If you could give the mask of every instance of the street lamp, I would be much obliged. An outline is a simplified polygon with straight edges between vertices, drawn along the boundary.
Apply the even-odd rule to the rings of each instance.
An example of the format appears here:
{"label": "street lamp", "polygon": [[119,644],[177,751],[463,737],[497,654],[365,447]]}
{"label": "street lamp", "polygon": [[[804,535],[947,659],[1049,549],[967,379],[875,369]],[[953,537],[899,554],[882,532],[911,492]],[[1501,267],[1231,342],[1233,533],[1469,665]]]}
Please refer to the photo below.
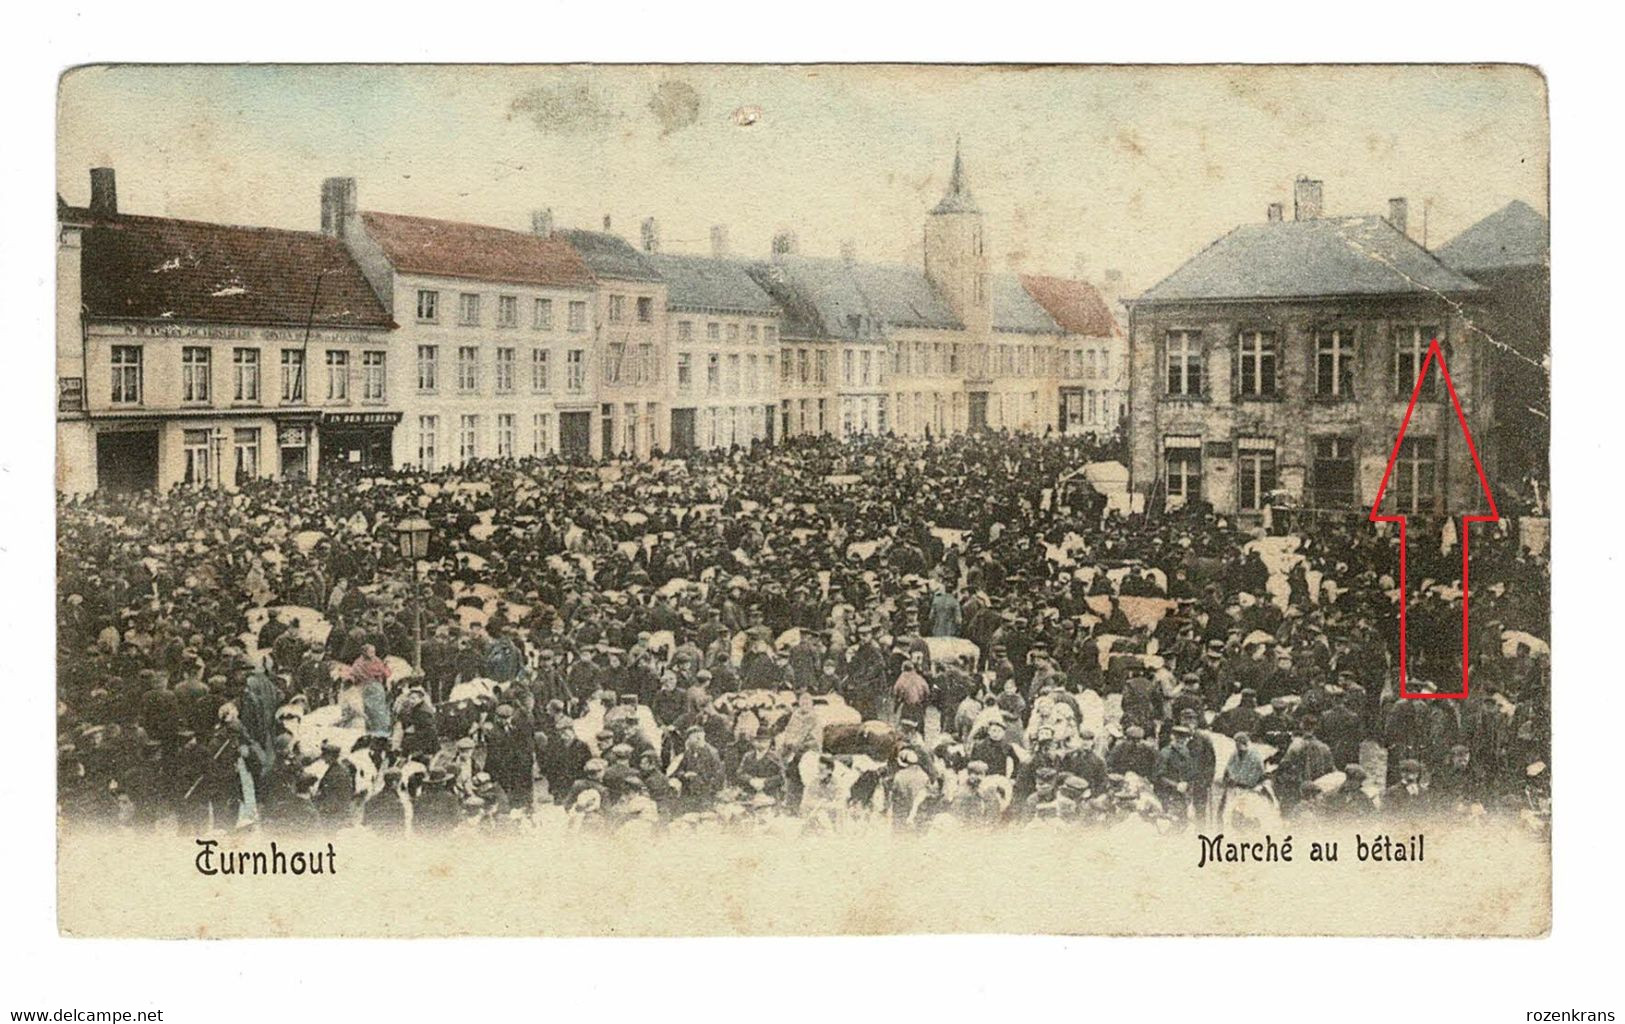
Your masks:
{"label": "street lamp", "polygon": [[420,563],[427,557],[431,530],[430,522],[422,518],[412,518],[400,522],[396,529],[401,556],[410,561],[413,584],[414,632],[413,667],[422,676],[422,623]]}

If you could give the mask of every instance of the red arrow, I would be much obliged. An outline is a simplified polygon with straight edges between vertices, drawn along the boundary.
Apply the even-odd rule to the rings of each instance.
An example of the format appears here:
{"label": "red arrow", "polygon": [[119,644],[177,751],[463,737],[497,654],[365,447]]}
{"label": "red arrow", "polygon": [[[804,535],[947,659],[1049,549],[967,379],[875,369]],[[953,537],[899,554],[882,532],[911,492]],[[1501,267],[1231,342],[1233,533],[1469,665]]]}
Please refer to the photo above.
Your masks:
{"label": "red arrow", "polygon": [[[1397,523],[1399,535],[1399,680],[1401,697],[1420,699],[1466,699],[1469,686],[1469,541],[1472,523],[1493,522],[1500,520],[1497,508],[1443,355],[1435,336],[1422,364],[1412,395],[1371,509],[1369,521]],[[1463,514],[1461,540],[1462,554],[1462,685],[1459,693],[1426,692],[1420,693],[1407,691],[1407,615],[1406,572],[1407,522],[1406,515],[1382,515],[1380,510],[1402,443],[1423,388],[1429,368],[1436,359],[1480,483],[1482,493],[1489,510],[1488,514]]]}

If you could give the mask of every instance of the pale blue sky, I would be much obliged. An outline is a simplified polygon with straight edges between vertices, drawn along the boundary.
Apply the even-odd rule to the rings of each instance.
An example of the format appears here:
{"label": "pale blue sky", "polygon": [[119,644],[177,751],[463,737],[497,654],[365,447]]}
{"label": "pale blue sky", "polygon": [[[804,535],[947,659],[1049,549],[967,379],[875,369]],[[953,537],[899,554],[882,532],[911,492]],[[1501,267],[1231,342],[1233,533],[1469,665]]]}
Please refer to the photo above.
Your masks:
{"label": "pale blue sky", "polygon": [[[1328,214],[1382,213],[1390,196],[1408,196],[1418,234],[1425,200],[1433,246],[1514,198],[1545,212],[1547,135],[1544,82],[1531,70],[1504,67],[1228,68],[572,67],[92,67],[68,74],[60,92],[58,189],[71,203],[87,200],[89,166],[117,168],[121,206],[131,212],[273,226],[316,228],[320,179],[337,173],[357,177],[362,208],[462,219],[525,229],[532,207],[551,206],[560,225],[596,226],[608,212],[619,232],[635,240],[643,216],[658,217],[667,249],[703,249],[713,223],[727,223],[736,253],[765,256],[773,230],[796,229],[805,253],[833,255],[847,238],[865,259],[916,260],[923,216],[945,187],[955,137],[961,138],[972,189],[986,214],[991,250],[1000,269],[1067,274],[1121,268],[1136,289],[1148,286],[1237,223],[1262,219],[1268,202],[1290,200],[1294,175],[1323,178]],[[741,107],[760,110],[754,124],[736,123]]]}

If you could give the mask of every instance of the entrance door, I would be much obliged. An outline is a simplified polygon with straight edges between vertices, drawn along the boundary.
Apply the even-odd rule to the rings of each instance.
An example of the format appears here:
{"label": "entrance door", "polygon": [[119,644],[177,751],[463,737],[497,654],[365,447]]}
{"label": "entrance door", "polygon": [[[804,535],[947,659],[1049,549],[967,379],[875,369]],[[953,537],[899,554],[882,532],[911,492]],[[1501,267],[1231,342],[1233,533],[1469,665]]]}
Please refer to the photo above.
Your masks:
{"label": "entrance door", "polygon": [[124,493],[156,489],[158,465],[158,435],[156,431],[100,432],[97,437],[97,475],[99,488],[117,493]]}
{"label": "entrance door", "polygon": [[767,444],[772,445],[775,439],[775,422],[776,418],[774,406],[770,405],[766,405],[763,409],[765,421],[765,440]]}
{"label": "entrance door", "polygon": [[984,431],[987,426],[988,392],[969,392],[968,421],[968,430],[972,432]]}
{"label": "entrance door", "polygon": [[691,408],[671,409],[671,449],[674,454],[685,454],[695,450],[695,410]]}
{"label": "entrance door", "polygon": [[591,413],[584,411],[559,413],[559,450],[561,455],[570,460],[585,460],[590,458],[590,435]]}

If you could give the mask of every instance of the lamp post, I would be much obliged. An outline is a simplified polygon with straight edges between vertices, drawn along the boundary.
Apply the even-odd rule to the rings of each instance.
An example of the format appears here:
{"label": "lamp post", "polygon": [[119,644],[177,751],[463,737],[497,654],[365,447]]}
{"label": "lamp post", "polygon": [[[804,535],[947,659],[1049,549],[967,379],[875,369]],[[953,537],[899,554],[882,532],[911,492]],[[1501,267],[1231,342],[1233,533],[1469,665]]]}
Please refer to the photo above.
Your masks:
{"label": "lamp post", "polygon": [[414,633],[413,665],[418,675],[422,675],[422,623],[420,562],[427,557],[431,527],[427,519],[413,518],[400,522],[396,528],[400,554],[410,562],[413,588]]}

